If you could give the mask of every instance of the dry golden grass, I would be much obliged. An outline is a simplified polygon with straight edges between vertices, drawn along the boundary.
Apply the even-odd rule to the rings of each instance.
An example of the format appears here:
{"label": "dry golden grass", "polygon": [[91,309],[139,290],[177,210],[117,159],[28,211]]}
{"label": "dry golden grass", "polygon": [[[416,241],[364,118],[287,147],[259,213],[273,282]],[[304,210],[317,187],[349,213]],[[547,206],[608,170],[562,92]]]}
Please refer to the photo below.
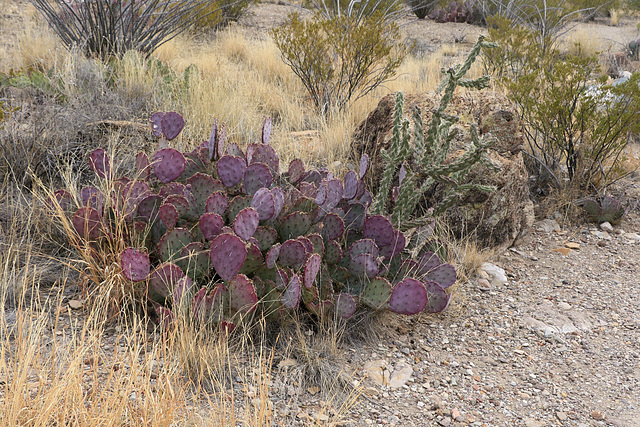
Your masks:
{"label": "dry golden grass", "polygon": [[[0,301],[16,300],[18,305],[0,304],[0,425],[275,425],[274,409],[270,397],[273,379],[276,374],[275,350],[280,360],[296,360],[286,375],[297,386],[317,384],[328,397],[320,412],[328,416],[327,425],[337,425],[354,404],[361,390],[350,383],[352,372],[342,372],[339,363],[345,331],[342,323],[329,322],[310,335],[302,319],[294,319],[276,340],[263,321],[231,340],[188,322],[182,315],[169,333],[150,332],[131,308],[139,296],[119,271],[118,258],[124,247],[124,239],[116,237],[95,250],[77,239],[67,216],[58,210],[57,222],[42,221],[39,210],[32,209],[22,223],[8,222],[17,230],[47,230],[46,236],[55,236],[71,255],[64,265],[42,263],[41,247],[27,244],[34,238],[20,234],[2,235],[0,287],[4,296]],[[210,41],[197,41],[185,35],[160,47],[153,55],[179,74],[193,64],[200,70],[185,93],[168,93],[157,70],[136,53],[130,53],[117,65],[113,85],[130,99],[143,99],[158,110],[180,110],[188,123],[177,145],[194,144],[208,136],[214,116],[226,124],[230,141],[243,145],[258,140],[262,121],[267,114],[274,119],[273,144],[285,165],[295,156],[317,166],[328,165],[339,173],[347,170],[352,132],[384,95],[395,91],[420,92],[435,89],[441,80],[441,68],[456,63],[457,45],[443,45],[435,54],[421,58],[409,57],[400,67],[397,77],[356,102],[342,113],[320,118],[310,107],[303,85],[282,61],[273,41],[248,39],[239,28],[229,28]],[[20,41],[10,53],[13,67],[54,68],[69,99],[84,95],[77,78],[79,68],[106,79],[110,69],[63,50],[53,34],[26,8]],[[463,277],[472,273],[487,255],[468,243],[460,251]],[[68,308],[66,288],[75,269],[79,275],[83,313]],[[77,194],[81,184],[72,172],[60,172],[60,178],[72,194]],[[51,190],[43,183],[36,193],[42,195],[26,205],[42,207]],[[50,273],[55,265],[54,286],[45,291],[37,286],[46,272]],[[13,201],[7,208],[14,222],[26,206]],[[480,76],[480,65],[475,65],[469,77]],[[232,386],[238,375],[242,380],[241,391]],[[118,147],[119,134],[113,134],[110,146]],[[361,319],[362,335],[372,323]],[[107,183],[96,183],[108,195]]]}

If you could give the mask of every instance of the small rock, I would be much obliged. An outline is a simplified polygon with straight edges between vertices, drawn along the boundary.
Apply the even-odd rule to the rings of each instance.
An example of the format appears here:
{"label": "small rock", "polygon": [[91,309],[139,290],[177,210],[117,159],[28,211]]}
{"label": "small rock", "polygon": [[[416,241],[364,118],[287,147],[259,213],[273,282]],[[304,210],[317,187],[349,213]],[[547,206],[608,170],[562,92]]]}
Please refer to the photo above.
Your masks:
{"label": "small rock", "polygon": [[608,244],[609,243],[605,240],[599,240],[596,244],[598,245],[596,246],[602,247],[606,247]]}
{"label": "small rock", "polygon": [[460,412],[457,408],[453,408],[451,411],[451,416],[453,420],[457,420],[461,417],[461,413]]}
{"label": "small rock", "polygon": [[571,305],[565,302],[559,302],[558,304],[558,308],[560,308],[562,310],[569,310],[571,309]]}
{"label": "small rock", "polygon": [[544,427],[544,425],[543,423],[533,419],[525,419],[524,422],[525,427]]}
{"label": "small rock", "polygon": [[601,421],[605,419],[605,416],[603,412],[594,410],[590,414],[591,417],[596,420]]}
{"label": "small rock", "polygon": [[547,233],[550,233],[556,230],[561,230],[561,228],[557,221],[553,219],[545,219],[534,224],[534,227],[537,229]]}
{"label": "small rock", "polygon": [[484,262],[480,269],[490,276],[491,284],[495,286],[504,284],[508,281],[505,270],[493,264]]}
{"label": "small rock", "polygon": [[556,413],[556,417],[561,421],[566,421],[568,419],[567,414],[561,411],[557,412]]}
{"label": "small rock", "polygon": [[600,224],[600,229],[606,232],[613,232],[614,230],[613,226],[608,222],[604,222]]}
{"label": "small rock", "polygon": [[70,300],[68,303],[69,307],[74,310],[78,310],[82,308],[83,306],[83,305],[82,301],[76,300]]}
{"label": "small rock", "polygon": [[560,253],[565,256],[569,255],[571,253],[571,249],[567,248],[553,248],[552,251]]}
{"label": "small rock", "polygon": [[603,231],[593,231],[592,234],[598,238],[606,240],[611,240],[611,237],[607,232]]}
{"label": "small rock", "polygon": [[580,249],[580,245],[578,243],[572,242],[566,242],[565,245],[567,248],[576,250]]}
{"label": "small rock", "polygon": [[321,391],[321,389],[320,388],[316,386],[311,386],[313,387],[308,387],[307,390],[310,393],[308,394],[314,395]]}
{"label": "small rock", "polygon": [[639,235],[635,233],[626,233],[624,236],[625,238],[636,241],[640,241],[640,235]]}
{"label": "small rock", "polygon": [[449,417],[445,417],[437,423],[440,423],[438,424],[444,427],[447,427],[451,425],[451,418]]}
{"label": "small rock", "polygon": [[363,391],[367,396],[375,396],[379,395],[379,390],[374,387],[365,387]]}

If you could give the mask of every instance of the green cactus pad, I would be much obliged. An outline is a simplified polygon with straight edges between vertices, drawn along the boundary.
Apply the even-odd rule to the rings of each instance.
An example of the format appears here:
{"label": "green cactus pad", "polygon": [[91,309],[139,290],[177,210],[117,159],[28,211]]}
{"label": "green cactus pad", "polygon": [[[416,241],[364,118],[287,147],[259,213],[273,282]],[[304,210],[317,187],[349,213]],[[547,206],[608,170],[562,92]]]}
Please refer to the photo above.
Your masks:
{"label": "green cactus pad", "polygon": [[322,219],[323,227],[321,232],[325,241],[338,240],[342,238],[344,234],[345,230],[345,226],[343,220],[338,215],[333,213],[329,213]]}
{"label": "green cactus pad", "polygon": [[166,232],[160,241],[158,248],[158,252],[163,262],[174,262],[180,258],[182,249],[192,242],[189,230],[182,228],[175,228]]}
{"label": "green cactus pad", "polygon": [[141,281],[146,279],[150,273],[150,263],[148,255],[135,248],[128,248],[121,254],[120,261],[124,276],[129,280],[135,282]]}
{"label": "green cactus pad", "polygon": [[329,264],[337,264],[343,258],[342,250],[339,244],[334,240],[330,240],[325,243],[324,258],[325,262]]}
{"label": "green cactus pad", "polygon": [[313,248],[312,252],[321,255],[319,256],[323,256],[325,248],[324,247],[324,241],[320,235],[318,234],[309,234],[307,237],[310,241],[313,247]]}
{"label": "green cactus pad", "polygon": [[211,267],[209,255],[204,246],[201,242],[193,242],[183,248],[180,255],[180,260],[175,263],[191,278],[195,280],[199,280],[209,275],[210,267]]}
{"label": "green cactus pad", "polygon": [[259,248],[254,243],[249,243],[247,249],[247,255],[245,260],[240,271],[241,274],[250,274],[254,273],[257,269],[265,264],[265,260]]}
{"label": "green cactus pad", "polygon": [[189,186],[190,184],[190,191],[193,196],[195,203],[195,208],[200,212],[206,211],[207,206],[207,200],[213,193],[227,191],[221,181],[213,179],[211,176],[201,173],[196,173],[186,181]]}
{"label": "green cactus pad", "polygon": [[299,212],[294,212],[288,215],[282,220],[278,229],[281,240],[286,240],[305,235],[312,225],[312,217],[307,213],[297,211]]}
{"label": "green cactus pad", "polygon": [[368,283],[364,291],[360,296],[360,301],[369,307],[375,309],[381,309],[386,308],[392,292],[392,286],[387,279],[380,277],[376,277]]}
{"label": "green cactus pad", "polygon": [[238,195],[230,201],[226,212],[226,216],[228,223],[233,223],[240,212],[245,208],[250,207],[251,201],[251,196],[243,195]]}
{"label": "green cactus pad", "polygon": [[268,250],[276,243],[278,235],[276,230],[274,228],[266,226],[259,226],[256,230],[253,236],[257,241],[260,249],[263,252]]}

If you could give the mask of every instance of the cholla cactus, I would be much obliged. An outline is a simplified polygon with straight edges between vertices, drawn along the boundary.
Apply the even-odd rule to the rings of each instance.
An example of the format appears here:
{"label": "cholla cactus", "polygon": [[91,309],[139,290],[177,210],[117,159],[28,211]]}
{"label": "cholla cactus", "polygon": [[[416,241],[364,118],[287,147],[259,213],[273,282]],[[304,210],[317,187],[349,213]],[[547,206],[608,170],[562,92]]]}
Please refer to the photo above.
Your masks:
{"label": "cholla cactus", "polygon": [[[434,207],[433,214],[439,215],[462,198],[465,192],[470,190],[493,191],[494,187],[471,183],[462,183],[463,179],[474,165],[481,161],[493,169],[496,168],[486,154],[486,150],[495,142],[493,138],[480,138],[474,125],[470,130],[472,144],[463,155],[446,164],[444,162],[449,152],[451,142],[456,135],[457,130],[450,127],[458,121],[458,117],[445,113],[456,87],[482,89],[488,87],[489,77],[484,76],[474,80],[469,80],[464,78],[483,47],[494,47],[493,43],[485,42],[481,36],[462,66],[444,70],[445,78],[442,84],[444,91],[438,109],[434,111],[428,131],[424,133],[421,112],[416,108],[413,115],[414,123],[413,139],[409,132],[409,122],[403,118],[403,95],[399,92],[396,97],[392,139],[390,149],[383,151],[382,156],[387,165],[380,183],[380,189],[372,207],[372,212],[380,214],[386,212],[389,205],[393,205],[391,217],[392,222],[405,229],[424,194],[438,182],[448,185],[449,191],[444,200]],[[397,186],[392,190],[395,177],[398,177]],[[389,203],[390,193],[393,200]]]}
{"label": "cholla cactus", "polygon": [[[428,251],[415,261],[406,255],[405,236],[393,226],[388,217],[368,214],[372,198],[363,181],[369,167],[368,156],[362,156],[358,171],[350,171],[341,180],[325,169],[306,170],[302,161],[293,159],[284,173],[280,172],[279,157],[269,143],[272,122],[268,117],[263,124],[261,143],[249,144],[245,152],[234,144],[226,144],[225,128],[215,121],[210,138],[192,151],[184,154],[172,148],[161,148],[149,158],[143,152],[137,156],[138,179],[113,178],[108,156],[100,149],[91,154],[91,164],[99,178],[115,180],[115,194],[104,195],[91,186],[83,191],[83,205],[73,215],[73,224],[81,238],[98,241],[112,238],[109,221],[105,217],[105,202],[116,201],[115,209],[123,215],[128,224],[131,246],[122,253],[120,259],[123,275],[146,291],[163,323],[168,323],[177,314],[168,307],[190,306],[195,320],[216,323],[227,330],[258,311],[276,319],[293,310],[307,310],[319,316],[330,315],[349,319],[362,306],[410,315],[424,311],[439,312],[447,307],[450,297],[446,289],[456,282],[456,269]],[[169,141],[178,135],[185,121],[175,113],[157,113],[152,116],[153,133]],[[61,204],[70,200],[69,193],[60,192],[55,194]],[[145,248],[135,247],[134,235],[142,235]]]}

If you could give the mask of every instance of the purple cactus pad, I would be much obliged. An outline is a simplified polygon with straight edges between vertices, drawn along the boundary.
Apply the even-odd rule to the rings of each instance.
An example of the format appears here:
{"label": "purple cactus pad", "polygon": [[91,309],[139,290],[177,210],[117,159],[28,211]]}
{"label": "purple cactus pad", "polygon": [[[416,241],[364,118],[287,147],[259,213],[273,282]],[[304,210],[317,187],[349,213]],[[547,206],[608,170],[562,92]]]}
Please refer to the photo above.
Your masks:
{"label": "purple cactus pad", "polygon": [[176,208],[173,204],[168,203],[164,203],[160,206],[158,214],[161,220],[167,229],[171,229],[175,227],[178,219],[178,212]]}
{"label": "purple cactus pad", "polygon": [[185,170],[186,162],[183,154],[176,150],[171,148],[166,148],[155,153],[152,159],[154,173],[162,183],[168,183],[180,177]]}
{"label": "purple cactus pad", "polygon": [[363,154],[360,160],[359,165],[359,179],[362,180],[366,174],[369,168],[370,164],[369,156],[367,154]]}
{"label": "purple cactus pad", "polygon": [[72,223],[77,233],[86,240],[96,240],[105,233],[102,222],[102,217],[96,209],[89,207],[82,207],[72,216]]}
{"label": "purple cactus pad", "polygon": [[343,220],[338,215],[333,213],[329,213],[324,217],[323,221],[323,227],[321,233],[325,240],[337,240],[342,238],[344,234],[345,230],[345,226]]}
{"label": "purple cactus pad", "polygon": [[312,287],[317,277],[321,267],[322,260],[320,254],[312,254],[308,259],[304,267],[303,276],[303,282],[305,287],[308,288]]}
{"label": "purple cactus pad", "polygon": [[242,274],[238,274],[228,284],[230,299],[230,307],[237,312],[249,313],[255,310],[258,302],[258,298],[252,281],[246,276]]}
{"label": "purple cactus pad", "polygon": [[247,166],[244,158],[236,156],[226,155],[220,158],[217,163],[216,166],[219,178],[226,187],[232,187],[241,182],[244,176]]}
{"label": "purple cactus pad", "polygon": [[225,281],[229,281],[237,275],[241,268],[247,256],[247,249],[243,241],[238,237],[232,234],[220,234],[211,242],[210,257],[214,268],[219,276]]}
{"label": "purple cactus pad", "polygon": [[247,240],[251,238],[255,232],[259,224],[259,213],[253,208],[249,207],[240,211],[236,217],[234,221],[233,227],[236,234],[243,239]]}
{"label": "purple cactus pad", "polygon": [[306,256],[306,250],[304,246],[301,242],[296,239],[289,239],[282,244],[279,255],[278,261],[281,266],[286,267],[299,268],[304,263]]}
{"label": "purple cactus pad", "polygon": [[200,218],[198,223],[200,230],[205,239],[210,241],[212,240],[221,233],[224,226],[224,222],[223,218],[219,215],[214,213],[204,213]]}
{"label": "purple cactus pad", "polygon": [[157,112],[153,114],[152,115],[150,119],[151,130],[154,136],[158,138],[162,136],[162,130],[161,123],[162,119],[165,114],[164,112]]}
{"label": "purple cactus pad", "polygon": [[281,298],[281,301],[284,306],[289,309],[296,309],[298,306],[300,301],[302,288],[300,278],[294,274],[289,281],[286,289]]}
{"label": "purple cactus pad", "polygon": [[157,293],[163,298],[165,298],[172,295],[174,289],[177,282],[185,276],[181,269],[176,265],[172,263],[163,263],[156,268],[149,276],[149,283],[150,291]]}
{"label": "purple cactus pad", "polygon": [[438,313],[444,311],[448,307],[450,300],[450,295],[448,295],[444,288],[441,287],[438,283],[430,281],[425,281],[424,285],[427,291],[428,301],[424,311],[430,313]]}
{"label": "purple cactus pad", "polygon": [[395,286],[391,294],[389,301],[389,309],[394,312],[401,314],[410,315],[416,314],[424,310],[428,301],[427,291],[424,285],[419,281],[411,278],[407,278]]}
{"label": "purple cactus pad", "polygon": [[148,255],[134,248],[127,248],[121,255],[120,263],[124,274],[127,279],[136,282],[141,281],[146,279],[150,272],[150,263]]}
{"label": "purple cactus pad", "polygon": [[363,228],[363,237],[374,240],[374,241],[379,247],[392,245],[394,243],[395,231],[390,221],[386,217],[379,215],[374,215],[365,220]]}
{"label": "purple cactus pad", "polygon": [[272,122],[271,117],[267,116],[264,121],[262,129],[262,143],[268,145],[272,130]]}
{"label": "purple cactus pad", "polygon": [[162,117],[161,122],[161,126],[162,132],[167,140],[172,140],[176,138],[183,128],[185,123],[183,117],[179,113],[173,112],[166,112]]}
{"label": "purple cactus pad", "polygon": [[452,285],[456,282],[457,278],[456,271],[454,267],[450,264],[442,264],[432,269],[426,274],[425,279],[431,281],[438,283],[441,287],[445,289]]}
{"label": "purple cactus pad", "polygon": [[205,208],[206,212],[210,213],[214,213],[218,215],[224,215],[225,212],[229,203],[228,196],[224,193],[219,191],[211,194],[207,200],[205,204]]}
{"label": "purple cactus pad", "polygon": [[303,161],[299,159],[295,159],[290,162],[288,170],[290,182],[294,184],[298,183],[305,175],[305,169]]}
{"label": "purple cactus pad", "polygon": [[269,188],[273,182],[273,178],[268,166],[263,163],[252,163],[246,169],[244,177],[244,188],[246,193],[253,196],[260,188]]}
{"label": "purple cactus pad", "polygon": [[104,149],[99,148],[93,151],[90,155],[90,164],[92,168],[98,176],[98,177],[103,178],[110,176],[111,174],[110,160]]}
{"label": "purple cactus pad", "polygon": [[334,309],[337,315],[344,319],[348,319],[352,317],[355,313],[356,309],[356,304],[354,299],[352,295],[345,293],[341,293],[336,297]]}

